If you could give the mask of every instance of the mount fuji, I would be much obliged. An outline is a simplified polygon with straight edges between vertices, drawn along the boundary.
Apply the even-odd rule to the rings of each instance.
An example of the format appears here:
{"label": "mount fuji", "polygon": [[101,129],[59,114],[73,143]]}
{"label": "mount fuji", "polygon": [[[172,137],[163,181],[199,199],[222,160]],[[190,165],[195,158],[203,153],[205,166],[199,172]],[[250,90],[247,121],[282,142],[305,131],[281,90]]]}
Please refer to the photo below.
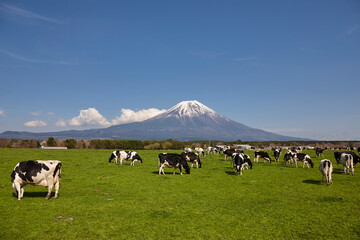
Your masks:
{"label": "mount fuji", "polygon": [[136,122],[112,126],[107,128],[84,130],[78,130],[42,133],[20,132],[8,131],[0,134],[0,138],[29,139],[45,139],[52,137],[59,139],[65,139],[69,138],[80,139],[117,139],[140,140],[161,140],[172,139],[181,141],[202,140],[215,140],[232,141],[240,139],[243,141],[280,141],[303,140],[309,140],[307,139],[284,136],[258,129],[252,128],[221,115],[208,107],[197,101],[182,101],[168,110],[156,116],[141,122]]}

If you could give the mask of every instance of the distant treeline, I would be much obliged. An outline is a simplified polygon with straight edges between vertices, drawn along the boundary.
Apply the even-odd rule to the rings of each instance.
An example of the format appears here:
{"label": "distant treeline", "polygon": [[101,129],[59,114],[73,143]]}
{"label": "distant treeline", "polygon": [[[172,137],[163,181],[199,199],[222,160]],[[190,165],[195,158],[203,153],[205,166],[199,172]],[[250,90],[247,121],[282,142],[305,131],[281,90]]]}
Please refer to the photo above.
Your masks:
{"label": "distant treeline", "polygon": [[278,141],[256,142],[243,142],[239,140],[231,142],[217,141],[178,141],[170,139],[166,140],[153,140],[149,141],[131,140],[102,140],[98,139],[92,140],[77,140],[73,139],[59,140],[50,137],[46,141],[30,140],[4,139],[0,139],[0,148],[40,148],[41,146],[56,147],[66,147],[70,149],[116,149],[149,150],[181,150],[188,146],[192,148],[199,147],[206,148],[209,146],[224,145],[245,144],[253,146],[256,148],[268,148],[277,146],[280,147],[298,146],[327,147],[334,148],[353,147],[355,148],[360,147],[360,141],[284,141],[286,142]]}

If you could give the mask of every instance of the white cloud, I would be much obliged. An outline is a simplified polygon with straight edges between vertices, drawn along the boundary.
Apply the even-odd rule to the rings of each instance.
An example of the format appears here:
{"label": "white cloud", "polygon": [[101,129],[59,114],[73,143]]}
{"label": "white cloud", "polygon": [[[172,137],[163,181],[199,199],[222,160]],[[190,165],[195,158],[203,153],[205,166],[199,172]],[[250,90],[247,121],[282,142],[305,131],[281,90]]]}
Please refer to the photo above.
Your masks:
{"label": "white cloud", "polygon": [[5,114],[3,110],[0,110],[0,116],[6,117],[5,116]]}
{"label": "white cloud", "polygon": [[254,56],[250,57],[239,57],[234,60],[238,61],[245,61],[254,60],[257,58]]}
{"label": "white cloud", "polygon": [[39,120],[34,120],[36,121],[31,121],[24,123],[25,126],[30,127],[42,127],[47,126],[46,122]]}
{"label": "white cloud", "polygon": [[64,24],[63,22],[58,20],[54,18],[45,17],[27,10],[23,9],[10,5],[2,3],[0,3],[0,11],[14,15],[29,19],[31,19],[43,21],[56,24]]}
{"label": "white cloud", "polygon": [[62,119],[58,120],[55,124],[56,126],[61,127],[65,127],[66,126],[66,122]]}
{"label": "white cloud", "polygon": [[68,121],[69,125],[74,126],[94,125],[101,126],[108,126],[112,124],[104,118],[95,108],[89,108],[85,110],[81,110],[79,116],[75,117]]}
{"label": "white cloud", "polygon": [[36,116],[38,116],[42,113],[40,112],[30,112],[31,115]]}
{"label": "white cloud", "polygon": [[121,109],[121,111],[122,114],[118,117],[117,117],[113,120],[112,121],[112,125],[123,124],[125,123],[136,122],[144,121],[145,120],[155,116],[166,111],[167,110],[160,110],[155,108],[143,109],[138,111],[134,111],[130,109],[124,109],[125,108]]}

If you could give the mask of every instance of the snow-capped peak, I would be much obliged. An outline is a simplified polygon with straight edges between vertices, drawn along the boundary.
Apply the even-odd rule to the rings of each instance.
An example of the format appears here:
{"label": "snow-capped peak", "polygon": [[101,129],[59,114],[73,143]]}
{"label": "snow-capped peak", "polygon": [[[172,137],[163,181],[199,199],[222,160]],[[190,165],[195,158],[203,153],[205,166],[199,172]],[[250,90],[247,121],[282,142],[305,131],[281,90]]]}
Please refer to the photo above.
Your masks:
{"label": "snow-capped peak", "polygon": [[201,116],[206,115],[212,118],[219,115],[213,110],[199,102],[195,100],[191,101],[183,101],[174,106],[164,113],[159,115],[159,117],[175,117],[180,118],[189,117],[187,118],[197,117]]}

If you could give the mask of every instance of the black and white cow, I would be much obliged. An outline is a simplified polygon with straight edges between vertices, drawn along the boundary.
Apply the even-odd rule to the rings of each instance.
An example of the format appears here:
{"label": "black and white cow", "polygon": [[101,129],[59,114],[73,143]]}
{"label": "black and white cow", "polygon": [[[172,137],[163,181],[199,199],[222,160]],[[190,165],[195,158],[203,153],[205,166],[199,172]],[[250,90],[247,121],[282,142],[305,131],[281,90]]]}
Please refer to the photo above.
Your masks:
{"label": "black and white cow", "polygon": [[292,165],[296,164],[294,162],[294,158],[296,153],[292,152],[293,151],[289,150],[285,153],[284,158],[284,162],[285,166],[288,161],[291,165]]}
{"label": "black and white cow", "polygon": [[123,151],[114,151],[111,155],[109,159],[109,163],[114,159],[116,160],[114,161],[116,164],[119,157],[120,161],[121,166],[125,161],[130,160],[132,161],[130,165],[133,166],[136,161],[139,161],[142,165],[142,160],[140,156],[139,156],[137,152],[129,151],[125,151],[121,150]]}
{"label": "black and white cow", "polygon": [[213,147],[208,147],[207,150],[208,154],[213,153],[214,154],[218,154],[218,152],[217,148]]}
{"label": "black and white cow", "polygon": [[273,148],[272,151],[273,149],[273,154],[275,158],[275,161],[278,162],[279,160],[279,159],[281,152],[282,149],[280,148]]}
{"label": "black and white cow", "polygon": [[317,147],[315,149],[316,153],[316,157],[318,158],[322,155],[323,157],[324,154],[323,153],[324,149]]}
{"label": "black and white cow", "polygon": [[324,178],[326,178],[327,186],[331,185],[333,183],[331,175],[333,171],[333,167],[331,161],[327,159],[324,159],[320,161],[319,169],[323,176],[322,181],[323,182],[324,182]]}
{"label": "black and white cow", "polygon": [[303,169],[305,165],[306,164],[310,169],[309,165],[310,163],[311,168],[314,168],[314,164],[311,159],[309,155],[302,153],[296,153],[294,157],[294,161],[296,168],[297,166],[297,161],[302,161],[303,163]]}
{"label": "black and white cow", "polygon": [[254,162],[258,162],[258,161],[259,158],[263,158],[264,159],[264,163],[266,162],[265,159],[266,160],[270,163],[271,163],[271,159],[268,153],[264,151],[255,151],[254,154]]}
{"label": "black and white cow", "polygon": [[192,149],[187,147],[183,149],[185,150],[183,151],[188,152],[192,152]]}
{"label": "black and white cow", "polygon": [[229,157],[233,157],[233,154],[236,153],[243,153],[243,151],[241,150],[230,149],[226,149],[223,153],[224,155],[224,159],[226,162],[228,156]]}
{"label": "black and white cow", "polygon": [[183,158],[184,159],[188,162],[191,162],[191,168],[193,168],[193,164],[195,163],[197,168],[201,168],[202,167],[200,159],[198,154],[193,152],[184,152],[181,154]]}
{"label": "black and white cow", "polygon": [[200,148],[196,147],[195,150],[198,154],[200,154],[204,157],[205,157],[205,153],[203,149],[204,148]]}
{"label": "black and white cow", "polygon": [[174,168],[173,174],[175,174],[176,168],[179,168],[180,172],[180,175],[182,175],[182,169],[184,168],[186,173],[189,174],[190,174],[190,169],[187,162],[182,156],[183,155],[172,153],[160,153],[158,156],[159,162],[158,167],[159,165],[159,174],[160,176],[162,172],[164,176],[165,175],[164,171],[164,167],[170,168]]}
{"label": "black and white cow", "polygon": [[352,173],[353,176],[354,174],[354,170],[353,155],[349,153],[342,153],[340,157],[340,162],[342,165],[344,169],[345,174],[349,174],[349,171],[353,172]]}
{"label": "black and white cow", "polygon": [[340,157],[343,153],[351,154],[353,157],[353,164],[356,165],[359,161],[360,163],[360,158],[356,153],[349,151],[345,152],[334,152],[334,156],[338,166],[338,168],[340,168],[339,164],[341,164]]}
{"label": "black and white cow", "polygon": [[23,197],[26,184],[33,185],[48,187],[48,193],[45,199],[48,200],[50,197],[54,185],[55,187],[55,194],[54,198],[58,198],[58,192],[60,187],[61,169],[62,165],[60,161],[56,160],[48,160],[46,161],[38,160],[34,161],[31,160],[18,163],[15,167],[11,175],[12,180],[12,186],[16,195],[19,201]]}
{"label": "black and white cow", "polygon": [[240,154],[234,154],[234,167],[236,171],[235,174],[239,174],[242,175],[242,173],[244,170],[245,166],[250,166],[250,169],[252,169],[252,164],[249,156],[243,153],[238,153]]}

